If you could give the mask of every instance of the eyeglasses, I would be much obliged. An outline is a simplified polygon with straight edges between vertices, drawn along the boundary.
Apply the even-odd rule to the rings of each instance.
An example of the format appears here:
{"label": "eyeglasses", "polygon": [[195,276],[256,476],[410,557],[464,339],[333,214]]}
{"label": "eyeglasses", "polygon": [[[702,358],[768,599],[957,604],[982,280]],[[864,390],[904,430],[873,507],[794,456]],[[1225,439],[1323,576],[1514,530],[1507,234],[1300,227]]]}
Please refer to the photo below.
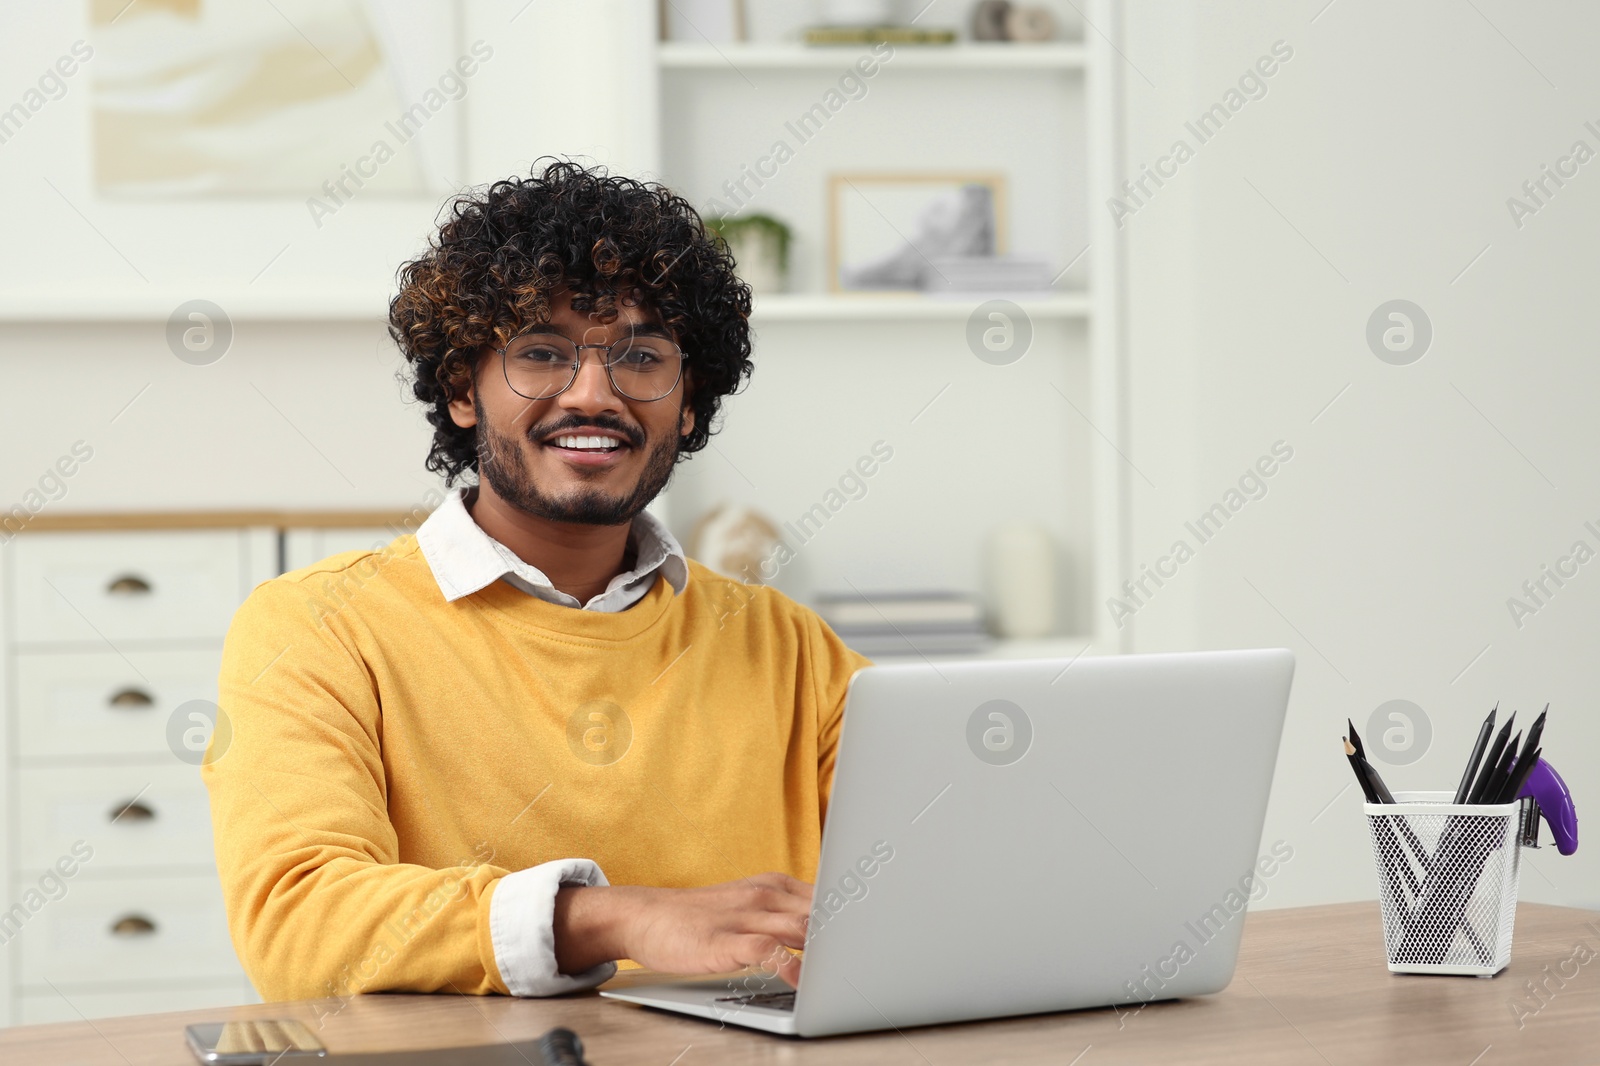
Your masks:
{"label": "eyeglasses", "polygon": [[574,384],[581,364],[581,348],[601,349],[601,361],[614,391],[626,398],[645,403],[661,399],[673,392],[681,376],[685,354],[671,340],[646,336],[628,338],[610,345],[578,344],[555,333],[517,336],[497,352],[501,355],[506,381],[513,391],[525,398],[537,400],[553,398]]}

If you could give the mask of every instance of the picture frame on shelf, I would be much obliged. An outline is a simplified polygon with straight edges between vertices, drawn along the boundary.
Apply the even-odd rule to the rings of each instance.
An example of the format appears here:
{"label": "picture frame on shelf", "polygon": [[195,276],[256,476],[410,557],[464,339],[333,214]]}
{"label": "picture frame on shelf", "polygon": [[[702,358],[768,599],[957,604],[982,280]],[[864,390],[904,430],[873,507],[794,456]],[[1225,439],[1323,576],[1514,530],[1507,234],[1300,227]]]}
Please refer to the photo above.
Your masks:
{"label": "picture frame on shelf", "polygon": [[736,43],[749,41],[748,16],[745,0],[658,0],[659,39],[663,42],[710,43]]}
{"label": "picture frame on shelf", "polygon": [[827,224],[829,289],[834,292],[916,292],[928,289],[933,259],[952,256],[993,256],[1007,252],[1007,184],[1005,174],[988,170],[987,171],[837,172],[829,177]]}

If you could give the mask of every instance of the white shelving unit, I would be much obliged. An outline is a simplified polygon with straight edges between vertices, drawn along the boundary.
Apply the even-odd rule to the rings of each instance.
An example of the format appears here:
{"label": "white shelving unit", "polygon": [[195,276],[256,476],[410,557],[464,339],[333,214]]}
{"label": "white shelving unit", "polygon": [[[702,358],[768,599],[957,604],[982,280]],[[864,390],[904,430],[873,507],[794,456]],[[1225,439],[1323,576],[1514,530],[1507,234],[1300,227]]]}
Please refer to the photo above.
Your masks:
{"label": "white shelving unit", "polygon": [[760,322],[810,322],[878,320],[956,320],[968,318],[976,303],[995,298],[1007,299],[1017,304],[1034,319],[1087,319],[1091,311],[1091,301],[1085,293],[1024,293],[986,292],[943,296],[849,294],[774,294],[757,296],[753,303],[753,320]]}
{"label": "white shelving unit", "polygon": [[[676,70],[714,70],[725,67],[775,69],[838,69],[863,50],[846,46],[812,47],[786,42],[722,44],[683,42],[662,42],[658,55],[661,68]],[[1089,52],[1081,43],[1051,42],[1024,44],[965,42],[948,46],[901,46],[894,62],[899,66],[940,70],[1083,69]]]}
{"label": "white shelving unit", "polygon": [[[977,657],[996,659],[1074,659],[1091,651],[1094,643],[1087,638],[1060,637],[1052,638],[998,640]],[[936,661],[942,658],[969,659],[971,655],[943,656],[936,655],[928,657]]]}
{"label": "white shelving unit", "polygon": [[[667,41],[654,46],[656,128],[640,140],[655,175],[698,206],[730,202],[735,214],[756,211],[781,217],[795,233],[788,291],[755,297],[756,375],[745,392],[731,400],[718,446],[684,468],[674,483],[669,511],[674,528],[685,535],[705,509],[722,500],[747,503],[781,523],[828,486],[825,476],[878,435],[894,441],[905,481],[883,491],[898,497],[880,508],[867,505],[818,536],[801,596],[849,580],[981,590],[982,531],[988,523],[1015,514],[1045,521],[1058,541],[1068,576],[1059,590],[1064,625],[1045,641],[998,641],[988,654],[1011,657],[1061,657],[1128,650],[1102,605],[1120,579],[1125,551],[1127,504],[1120,329],[1118,241],[1101,205],[1115,186],[1118,111],[1114,47],[1120,19],[1114,0],[1096,0],[1083,9],[1092,29],[1086,41],[1012,44],[901,45],[815,135],[798,144],[784,120],[805,111],[871,50],[864,46],[810,47],[793,40],[720,43]],[[874,171],[1003,171],[1008,181],[1010,251],[1037,254],[1078,269],[1055,291],[1027,293],[877,294],[829,292],[824,275],[828,173]],[[965,324],[979,304],[996,297],[1019,304],[1035,330],[1030,371],[984,367],[965,349]],[[780,139],[789,142],[794,157],[734,198],[727,188]],[[962,432],[974,432],[974,447],[952,445]],[[917,407],[943,396],[928,417]]]}

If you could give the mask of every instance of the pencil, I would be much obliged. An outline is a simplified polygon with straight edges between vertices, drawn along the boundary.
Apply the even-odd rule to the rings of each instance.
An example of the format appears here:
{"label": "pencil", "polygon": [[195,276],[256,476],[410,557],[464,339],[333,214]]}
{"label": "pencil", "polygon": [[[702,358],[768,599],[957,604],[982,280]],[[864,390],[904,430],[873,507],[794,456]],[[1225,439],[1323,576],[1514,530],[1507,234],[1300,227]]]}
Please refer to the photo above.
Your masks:
{"label": "pencil", "polygon": [[1539,755],[1542,751],[1542,735],[1548,711],[1548,703],[1528,731],[1528,736],[1522,747],[1522,752],[1511,771],[1511,776],[1497,798],[1502,803],[1515,801],[1522,785],[1537,763]]}
{"label": "pencil", "polygon": [[1375,804],[1380,802],[1372,783],[1362,769],[1361,761],[1356,749],[1349,738],[1342,738],[1345,753],[1365,797],[1366,802]]}
{"label": "pencil", "polygon": [[1358,733],[1353,724],[1353,720],[1347,718],[1347,724],[1349,728],[1349,732],[1348,739],[1354,748],[1357,755],[1363,758],[1365,757],[1364,745]]}
{"label": "pencil", "polygon": [[1375,769],[1365,757],[1364,745],[1351,720],[1346,718],[1350,731],[1347,743],[1354,752],[1354,758],[1359,764],[1359,771],[1371,787],[1376,798],[1370,802],[1395,803],[1394,799],[1379,777]]}
{"label": "pencil", "polygon": [[1362,765],[1370,777],[1372,784],[1382,803],[1393,804],[1396,800],[1375,768],[1365,759],[1364,755],[1359,755]]}
{"label": "pencil", "polygon": [[[1423,921],[1447,918],[1453,932],[1459,925],[1472,890],[1487,857],[1487,851],[1474,850],[1473,854],[1461,854],[1463,848],[1474,848],[1472,841],[1459,839],[1465,831],[1454,832],[1448,827],[1440,845],[1439,854],[1450,874],[1441,885],[1436,885],[1433,898],[1422,905],[1419,912]],[[1473,802],[1486,805],[1501,803],[1501,797],[1510,780],[1512,766],[1522,739],[1521,732],[1504,745],[1497,739],[1498,757],[1491,766],[1487,765],[1474,794]],[[1443,957],[1443,948],[1439,948],[1439,958]],[[1512,725],[1509,718],[1505,727]]]}
{"label": "pencil", "polygon": [[1488,744],[1489,738],[1492,734],[1497,709],[1497,705],[1489,713],[1482,725],[1452,802],[1459,805],[1465,802],[1469,793],[1480,762]]}
{"label": "pencil", "polygon": [[1396,800],[1375,768],[1365,757],[1364,747],[1353,727],[1353,723],[1347,718],[1347,724],[1352,728],[1348,743],[1354,748],[1355,756],[1378,798],[1375,802],[1394,804]]}
{"label": "pencil", "polygon": [[[1382,819],[1374,825],[1378,840],[1378,849],[1391,876],[1385,891],[1393,890],[1395,904],[1404,914],[1410,911],[1410,901],[1403,894],[1400,882],[1393,879],[1394,872],[1398,870],[1413,898],[1419,894],[1420,889],[1403,849],[1388,819]],[[1386,800],[1381,798],[1373,780],[1377,775],[1358,751],[1352,729],[1352,736],[1343,738],[1343,747],[1368,803],[1394,803],[1392,795]],[[1418,840],[1413,842],[1425,869],[1427,859]],[[1409,828],[1402,821],[1402,827],[1410,837]]]}
{"label": "pencil", "polygon": [[[1395,804],[1397,801],[1376,770],[1358,751],[1355,739],[1345,738],[1345,751],[1368,802],[1376,804]],[[1425,871],[1430,863],[1430,853],[1405,819],[1401,817],[1393,820],[1398,824],[1399,831]],[[1405,858],[1405,851],[1399,847],[1399,839],[1393,837],[1393,829],[1386,820],[1382,826],[1390,835],[1399,861],[1405,868],[1406,878],[1415,893],[1416,886]]]}
{"label": "pencil", "polygon": [[1520,756],[1497,800],[1501,803],[1509,803],[1516,800],[1521,788],[1539,760],[1542,749],[1528,750],[1528,745],[1524,745],[1524,754]]}
{"label": "pencil", "polygon": [[1528,731],[1527,738],[1523,746],[1525,752],[1539,749],[1548,711],[1548,703],[1546,709],[1542,711]]}
{"label": "pencil", "polygon": [[[1415,923],[1407,928],[1404,941],[1436,961],[1442,960],[1456,929],[1465,922],[1469,936],[1480,957],[1487,963],[1487,953],[1472,931],[1470,922],[1465,920],[1465,912],[1475,884],[1489,853],[1465,839],[1468,831],[1454,818],[1449,819],[1438,850],[1439,864],[1446,876],[1441,880],[1430,875],[1418,904]],[[1468,803],[1501,804],[1513,801],[1540,758],[1540,741],[1549,705],[1528,731],[1526,743],[1521,733],[1507,740],[1516,712],[1504,724],[1468,795]],[[1419,941],[1422,931],[1442,921],[1448,921],[1452,935],[1439,943],[1426,944]],[[1474,750],[1474,762],[1482,744],[1488,722]]]}
{"label": "pencil", "polygon": [[1480,803],[1488,780],[1504,749],[1511,732],[1516,713],[1514,710],[1497,735],[1493,745],[1486,757],[1478,777],[1469,793],[1466,803],[1471,804]]}
{"label": "pencil", "polygon": [[[1425,871],[1429,869],[1431,862],[1431,857],[1427,848],[1412,828],[1406,817],[1397,815],[1392,818],[1414,855]],[[1384,804],[1394,804],[1398,802],[1376,769],[1362,756],[1358,755],[1362,768],[1366,773],[1378,798],[1378,802]]]}
{"label": "pencil", "polygon": [[1510,770],[1519,748],[1522,735],[1520,731],[1508,745],[1502,755],[1500,762],[1495,768],[1480,800],[1484,804],[1499,803],[1498,798],[1510,775]]}

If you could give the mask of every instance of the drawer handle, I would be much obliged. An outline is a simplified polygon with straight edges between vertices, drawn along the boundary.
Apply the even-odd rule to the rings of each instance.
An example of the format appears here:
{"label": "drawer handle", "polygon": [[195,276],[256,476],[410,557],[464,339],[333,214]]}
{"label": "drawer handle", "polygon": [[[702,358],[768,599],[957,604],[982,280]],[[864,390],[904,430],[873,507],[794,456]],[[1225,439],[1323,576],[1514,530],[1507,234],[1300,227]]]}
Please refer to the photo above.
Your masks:
{"label": "drawer handle", "polygon": [[107,593],[113,595],[141,595],[148,594],[153,590],[149,582],[135,575],[125,574],[114,579],[107,585]]}
{"label": "drawer handle", "polygon": [[154,698],[146,692],[137,688],[130,688],[120,690],[110,697],[108,702],[110,706],[117,708],[145,708],[153,706]]}
{"label": "drawer handle", "polygon": [[156,931],[156,924],[147,918],[137,915],[128,915],[118,920],[112,925],[110,930],[113,935],[120,937],[132,937],[153,935]]}
{"label": "drawer handle", "polygon": [[110,822],[115,822],[124,818],[131,822],[149,821],[157,817],[154,809],[136,800],[133,800],[113,809],[110,815]]}

